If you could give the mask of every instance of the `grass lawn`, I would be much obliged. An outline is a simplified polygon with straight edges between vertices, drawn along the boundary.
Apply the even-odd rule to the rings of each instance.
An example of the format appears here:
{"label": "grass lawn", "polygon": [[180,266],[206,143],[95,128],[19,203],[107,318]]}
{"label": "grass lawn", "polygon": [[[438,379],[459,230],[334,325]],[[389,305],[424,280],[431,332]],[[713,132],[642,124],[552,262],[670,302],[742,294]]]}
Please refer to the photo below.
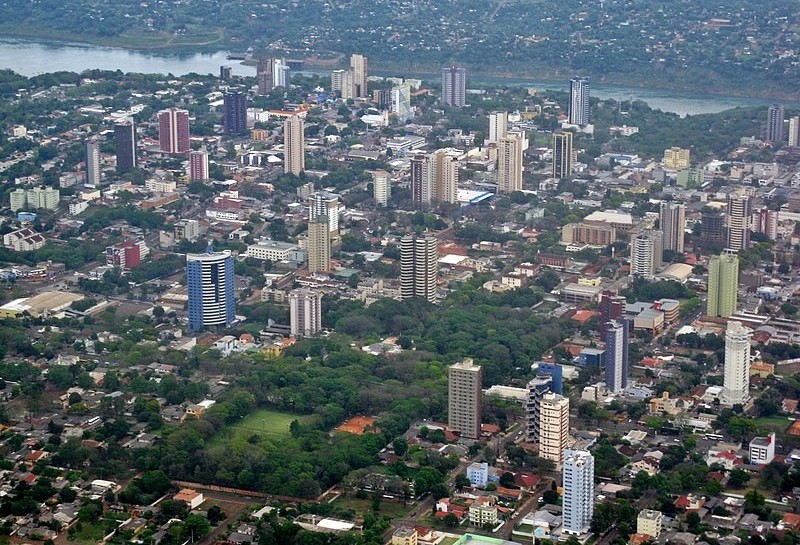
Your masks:
{"label": "grass lawn", "polygon": [[77,531],[67,538],[70,541],[82,545],[94,545],[102,540],[106,533],[106,520],[101,519],[95,523],[88,523],[86,522],[80,523],[81,529]]}
{"label": "grass lawn", "polygon": [[793,423],[784,416],[771,416],[769,417],[763,417],[755,419],[755,422],[758,427],[759,433],[768,433],[773,431],[778,432],[783,432]]}
{"label": "grass lawn", "polygon": [[246,440],[254,434],[267,439],[279,439],[289,436],[289,426],[294,419],[302,423],[310,418],[309,416],[287,413],[265,409],[255,411],[239,422],[223,429],[211,441],[210,446],[220,446],[230,440]]}
{"label": "grass lawn", "polygon": [[[337,498],[332,505],[345,509],[352,509],[361,514],[372,511],[372,502],[371,498],[363,499],[359,499],[351,496]],[[391,518],[398,518],[403,517],[412,510],[411,506],[404,507],[402,503],[397,503],[382,499],[380,505],[379,514],[388,516]]]}
{"label": "grass lawn", "polygon": [[452,545],[458,541],[458,538],[452,537],[446,537],[441,541],[439,545]]}

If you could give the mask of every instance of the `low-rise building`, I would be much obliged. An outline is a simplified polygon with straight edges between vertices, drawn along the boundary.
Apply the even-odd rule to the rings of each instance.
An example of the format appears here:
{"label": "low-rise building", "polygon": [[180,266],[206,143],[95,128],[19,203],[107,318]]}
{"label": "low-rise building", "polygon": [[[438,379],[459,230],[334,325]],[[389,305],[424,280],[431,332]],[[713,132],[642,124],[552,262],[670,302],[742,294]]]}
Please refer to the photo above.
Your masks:
{"label": "low-rise building", "polygon": [[647,535],[653,538],[657,538],[661,534],[663,522],[663,515],[660,511],[645,509],[638,514],[637,521],[637,533]]}
{"label": "low-rise building", "polygon": [[249,245],[246,253],[247,257],[262,260],[268,260],[273,262],[284,261],[303,261],[305,257],[305,253],[295,244],[287,242],[263,239],[255,244]]}
{"label": "low-rise building", "polygon": [[749,447],[749,453],[750,463],[758,465],[768,464],[774,460],[775,456],[775,451],[776,435],[774,432],[765,437],[756,437],[751,440]]}
{"label": "low-rise building", "polygon": [[471,524],[482,527],[486,525],[495,526],[498,521],[498,510],[493,497],[478,497],[469,508],[469,520]]}
{"label": "low-rise building", "polygon": [[466,471],[466,475],[473,487],[485,487],[488,482],[488,472],[489,470],[488,463],[484,462],[476,462],[468,466]]}

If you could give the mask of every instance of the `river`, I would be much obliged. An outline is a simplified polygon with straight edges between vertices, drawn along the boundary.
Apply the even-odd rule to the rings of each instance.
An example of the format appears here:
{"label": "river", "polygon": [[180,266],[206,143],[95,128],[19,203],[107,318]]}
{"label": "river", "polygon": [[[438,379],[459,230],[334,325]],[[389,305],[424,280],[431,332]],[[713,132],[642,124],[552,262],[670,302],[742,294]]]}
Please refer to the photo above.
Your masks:
{"label": "river", "polygon": [[[9,69],[26,76],[58,71],[69,71],[80,72],[87,69],[121,70],[125,72],[158,73],[180,75],[189,73],[218,74],[220,65],[232,65],[234,75],[253,76],[256,68],[226,59],[227,52],[155,53],[94,45],[57,42],[29,41],[17,39],[0,38],[0,68]],[[739,106],[762,106],[770,103],[767,99],[712,95],[679,91],[596,84],[592,84],[591,95],[601,99],[627,100],[631,98],[647,102],[652,108],[676,113],[682,116],[719,112]],[[539,81],[532,79],[493,78],[476,76],[467,82],[519,85],[541,89],[568,90],[568,81]],[[308,70],[308,73],[324,74],[328,71]],[[786,104],[794,108],[799,104]]]}

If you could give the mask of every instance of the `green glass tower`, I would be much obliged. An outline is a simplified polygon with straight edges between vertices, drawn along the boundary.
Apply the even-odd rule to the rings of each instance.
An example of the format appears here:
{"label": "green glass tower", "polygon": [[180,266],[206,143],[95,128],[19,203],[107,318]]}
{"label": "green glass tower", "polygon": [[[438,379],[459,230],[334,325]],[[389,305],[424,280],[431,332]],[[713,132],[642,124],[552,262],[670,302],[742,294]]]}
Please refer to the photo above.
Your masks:
{"label": "green glass tower", "polygon": [[728,318],[736,312],[738,299],[739,260],[736,252],[731,250],[725,250],[721,255],[712,257],[709,263],[709,270],[707,316]]}

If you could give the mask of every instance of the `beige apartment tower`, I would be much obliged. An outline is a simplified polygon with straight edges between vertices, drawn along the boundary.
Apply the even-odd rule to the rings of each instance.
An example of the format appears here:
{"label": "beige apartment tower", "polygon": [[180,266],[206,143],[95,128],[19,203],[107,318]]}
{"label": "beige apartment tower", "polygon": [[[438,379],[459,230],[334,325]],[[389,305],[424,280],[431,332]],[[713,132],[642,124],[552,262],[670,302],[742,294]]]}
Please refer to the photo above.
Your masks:
{"label": "beige apartment tower", "polygon": [[286,118],[284,122],[284,172],[296,175],[298,175],[305,170],[304,157],[304,123],[301,117],[297,115],[293,115]]}
{"label": "beige apartment tower", "polygon": [[327,216],[320,216],[309,222],[308,229],[308,243],[307,247],[308,255],[308,270],[310,273],[321,272],[330,270],[331,243],[329,225]]}
{"label": "beige apartment tower", "polygon": [[450,366],[448,378],[448,426],[452,431],[460,433],[462,437],[476,439],[480,438],[482,393],[482,369],[479,365],[475,365],[471,359],[467,358],[463,361]]}
{"label": "beige apartment tower", "polygon": [[363,98],[368,97],[368,62],[367,57],[359,54],[353,54],[350,59],[350,69],[352,73],[352,81],[354,98]]}
{"label": "beige apartment tower", "polygon": [[522,190],[523,170],[523,157],[524,147],[523,136],[514,132],[500,138],[497,145],[498,149],[498,193],[510,193]]}
{"label": "beige apartment tower", "polygon": [[559,465],[563,462],[563,452],[567,447],[569,427],[569,398],[553,393],[548,393],[543,396],[540,404],[539,423],[539,456],[552,461]]}

